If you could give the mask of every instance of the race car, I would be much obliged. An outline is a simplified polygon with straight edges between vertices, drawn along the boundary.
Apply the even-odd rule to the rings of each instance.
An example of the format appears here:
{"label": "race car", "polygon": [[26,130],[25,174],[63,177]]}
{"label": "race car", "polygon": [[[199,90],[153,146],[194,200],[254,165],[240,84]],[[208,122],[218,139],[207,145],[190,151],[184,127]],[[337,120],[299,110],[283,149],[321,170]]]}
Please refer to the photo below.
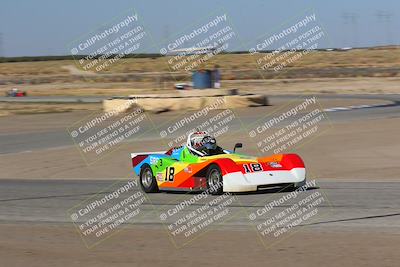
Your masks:
{"label": "race car", "polygon": [[23,97],[27,95],[27,93],[16,88],[14,88],[6,92],[6,96],[9,97]]}
{"label": "race car", "polygon": [[242,147],[242,143],[236,143],[233,150],[226,150],[217,145],[216,139],[206,132],[199,131],[189,134],[185,145],[172,148],[167,151],[151,152],[131,153],[132,163],[135,174],[139,176],[140,185],[147,194],[160,191],[203,191],[208,190],[209,194],[217,195],[227,192],[245,192],[256,191],[276,187],[295,189],[303,185],[306,179],[306,173],[303,161],[297,154],[279,154],[263,157],[254,157],[236,153],[236,149]]}

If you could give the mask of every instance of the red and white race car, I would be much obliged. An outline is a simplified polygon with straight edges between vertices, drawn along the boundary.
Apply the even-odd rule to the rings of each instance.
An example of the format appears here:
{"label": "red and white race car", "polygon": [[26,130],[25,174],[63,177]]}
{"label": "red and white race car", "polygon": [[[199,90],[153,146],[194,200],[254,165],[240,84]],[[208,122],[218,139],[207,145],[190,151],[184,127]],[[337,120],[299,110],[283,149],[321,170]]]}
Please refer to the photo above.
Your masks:
{"label": "red and white race car", "polygon": [[23,97],[27,95],[28,94],[24,91],[20,91],[19,89],[15,88],[12,89],[6,92],[6,96],[9,97]]}
{"label": "red and white race car", "polygon": [[173,148],[167,151],[155,152],[132,153],[131,155],[134,172],[139,176],[141,186],[145,192],[156,192],[160,190],[189,191],[209,190],[211,194],[221,194],[225,192],[240,192],[255,191],[275,187],[289,187],[294,189],[305,184],[306,172],[302,159],[297,154],[280,154],[262,157],[254,157],[236,153],[236,148],[242,147],[242,143],[237,143],[232,151],[223,149],[217,145],[216,140],[205,132],[195,132],[188,136],[186,145]]}

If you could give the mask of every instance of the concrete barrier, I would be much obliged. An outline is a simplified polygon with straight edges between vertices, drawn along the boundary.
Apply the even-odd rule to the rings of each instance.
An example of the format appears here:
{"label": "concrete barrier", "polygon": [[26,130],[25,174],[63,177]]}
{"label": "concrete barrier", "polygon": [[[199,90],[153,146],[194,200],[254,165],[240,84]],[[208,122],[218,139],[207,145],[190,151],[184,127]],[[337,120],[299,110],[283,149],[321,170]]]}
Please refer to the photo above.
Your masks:
{"label": "concrete barrier", "polygon": [[239,93],[238,89],[233,88],[231,89],[215,89],[183,90],[175,90],[177,91],[173,93],[161,94],[148,94],[134,95],[130,95],[127,97],[140,98],[167,98],[188,97],[194,97],[215,96],[237,95],[239,94]]}
{"label": "concrete barrier", "polygon": [[[223,90],[217,90],[212,89],[208,90],[199,90],[187,91],[184,93],[170,94],[166,95],[160,94],[131,96],[127,97],[119,97],[108,99],[103,101],[103,108],[105,112],[117,110],[121,112],[124,112],[134,107],[141,107],[143,110],[157,113],[161,112],[181,110],[198,110],[208,106],[212,106],[218,109],[238,108],[260,106],[268,105],[268,100],[266,96],[254,94],[246,94],[240,95],[237,89]],[[137,99],[133,103],[127,104],[133,100],[131,99]]]}

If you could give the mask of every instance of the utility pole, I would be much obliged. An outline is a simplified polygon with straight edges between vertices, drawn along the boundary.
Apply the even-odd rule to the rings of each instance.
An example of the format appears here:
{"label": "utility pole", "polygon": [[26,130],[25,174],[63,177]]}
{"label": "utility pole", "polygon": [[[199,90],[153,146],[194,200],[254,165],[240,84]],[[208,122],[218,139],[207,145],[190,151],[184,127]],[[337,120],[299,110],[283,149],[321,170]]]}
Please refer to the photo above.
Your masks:
{"label": "utility pole", "polygon": [[[352,38],[348,38],[350,39],[348,40],[353,39],[353,47],[357,47],[359,45],[358,38],[358,16],[356,13],[348,12],[344,12],[341,17],[344,23],[344,28],[349,28],[348,24],[349,26],[350,24],[351,30],[350,35],[352,35]],[[346,43],[345,46],[347,46]]]}
{"label": "utility pole", "polygon": [[3,35],[0,31],[0,58],[2,57],[6,57],[5,56],[3,49]]}
{"label": "utility pole", "polygon": [[[384,44],[389,45],[394,44],[392,34],[391,27],[392,29],[392,22],[393,14],[390,12],[379,10],[380,11],[376,11],[375,15],[378,21],[378,23],[382,24],[385,29],[386,35],[386,43]],[[381,30],[383,33],[382,29]]]}

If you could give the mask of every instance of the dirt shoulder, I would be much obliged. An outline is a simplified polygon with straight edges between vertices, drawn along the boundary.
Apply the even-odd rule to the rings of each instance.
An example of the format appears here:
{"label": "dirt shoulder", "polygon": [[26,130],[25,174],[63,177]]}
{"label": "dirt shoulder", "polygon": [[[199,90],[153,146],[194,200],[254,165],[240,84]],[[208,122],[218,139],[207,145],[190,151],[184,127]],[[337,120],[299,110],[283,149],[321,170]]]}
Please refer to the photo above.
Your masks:
{"label": "dirt shoulder", "polygon": [[[398,134],[400,130],[400,117],[381,119],[371,119],[360,121],[355,119],[347,122],[336,122],[325,132],[297,149],[296,153],[300,154],[305,161],[307,167],[313,177],[320,178],[349,179],[399,179],[399,166],[398,162],[400,147],[398,140]],[[71,145],[54,149],[42,149],[29,152],[5,154],[0,155],[0,178],[27,179],[66,179],[75,178],[94,179],[127,177],[131,175],[131,163],[129,155],[133,151],[159,151],[161,147],[166,146],[165,142],[158,140],[142,140],[138,142],[125,143],[118,149],[90,165],[86,165],[77,148]],[[20,125],[25,125],[25,132],[31,132],[33,128],[39,126],[48,131],[55,129],[66,132],[65,125],[77,121],[76,115],[83,116],[82,113],[71,113],[52,115],[48,114],[38,115],[36,122],[33,115],[13,116],[19,120],[11,119],[14,117],[1,118],[2,125],[8,125],[3,128],[9,135],[18,130]],[[230,146],[238,140],[246,144],[247,135],[239,136],[235,134],[222,140],[222,146]],[[256,147],[249,143],[243,147],[243,153],[257,155]],[[265,112],[263,108],[257,108],[257,112]],[[161,114],[158,120],[166,120]],[[5,123],[8,119],[10,123]]]}
{"label": "dirt shoulder", "polygon": [[72,224],[68,225],[30,224],[19,223],[14,225],[10,224],[0,224],[0,256],[4,266],[33,266],[131,266],[185,266],[189,264],[193,266],[265,266],[266,262],[272,266],[345,266],[397,266],[400,257],[397,251],[400,235],[395,233],[373,232],[367,230],[349,231],[312,231],[303,229],[279,243],[267,249],[260,242],[255,230],[217,230],[211,231],[180,249],[176,249],[171,242],[165,230],[154,227],[130,226],[91,249],[86,248]]}
{"label": "dirt shoulder", "polygon": [[101,103],[15,103],[17,102],[10,103],[4,102],[0,102],[0,116],[18,115],[25,114],[33,114],[38,115],[36,114],[53,113],[62,113],[76,111],[83,111],[81,110],[90,111],[101,111],[102,107]]}
{"label": "dirt shoulder", "polygon": [[[244,92],[255,93],[260,93],[268,95],[287,94],[393,94],[400,93],[400,86],[399,88],[400,77],[351,77],[347,78],[324,78],[262,79],[251,79],[223,80],[221,85],[225,88],[237,88]],[[32,84],[20,85],[14,86],[21,90],[26,91],[31,96],[103,96],[107,97],[112,96],[126,96],[134,94],[143,94],[156,93],[160,94],[171,93],[176,93],[174,86],[175,81],[159,83],[156,80],[147,82],[116,82],[110,83],[82,82],[68,83],[70,82],[47,84]],[[6,91],[10,90],[13,86],[9,85],[0,85],[0,94],[4,95]]]}
{"label": "dirt shoulder", "polygon": [[400,85],[399,87],[400,77],[356,77],[354,78],[329,78],[285,79],[236,81],[232,81],[226,82],[226,85],[234,87],[250,92],[262,93],[275,95],[284,94],[396,94],[400,93]]}

